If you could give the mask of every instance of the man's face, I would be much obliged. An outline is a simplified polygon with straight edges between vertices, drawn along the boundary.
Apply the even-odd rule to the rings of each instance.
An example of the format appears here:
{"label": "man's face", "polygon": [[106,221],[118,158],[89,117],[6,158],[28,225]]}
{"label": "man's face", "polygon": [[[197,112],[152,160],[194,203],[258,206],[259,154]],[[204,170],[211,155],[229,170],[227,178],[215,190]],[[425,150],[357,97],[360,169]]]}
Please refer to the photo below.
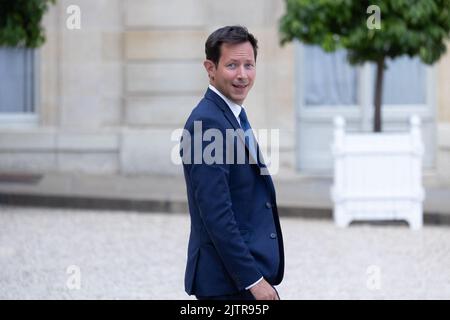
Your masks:
{"label": "man's face", "polygon": [[211,60],[206,60],[204,64],[208,72],[210,79],[210,83],[228,98],[239,105],[242,105],[248,93],[253,85],[256,74],[256,66],[253,48],[250,42],[244,42],[246,43],[232,44],[223,43],[221,47],[221,54],[217,67]]}

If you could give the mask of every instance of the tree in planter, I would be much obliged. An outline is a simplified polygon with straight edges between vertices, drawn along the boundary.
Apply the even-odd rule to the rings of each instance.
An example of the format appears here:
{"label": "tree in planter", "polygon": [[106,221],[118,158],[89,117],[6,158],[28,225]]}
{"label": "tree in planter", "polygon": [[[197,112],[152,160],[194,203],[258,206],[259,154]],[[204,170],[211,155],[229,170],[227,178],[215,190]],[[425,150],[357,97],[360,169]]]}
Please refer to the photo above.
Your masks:
{"label": "tree in planter", "polygon": [[55,0],[0,0],[0,46],[15,47],[22,47],[35,48],[41,46],[45,41],[44,31],[41,25],[41,21],[43,16],[48,9],[49,4],[57,2]]}
{"label": "tree in planter", "polygon": [[[286,12],[280,21],[281,44],[297,39],[307,44],[319,45],[327,52],[332,52],[340,48],[346,48],[348,61],[353,65],[369,62],[375,63],[377,68],[374,101],[374,132],[381,132],[381,110],[383,75],[386,59],[407,55],[411,57],[419,56],[422,62],[429,64],[435,63],[446,50],[445,41],[450,38],[450,0],[375,0],[371,1],[361,0],[286,0]],[[381,29],[369,28],[370,24],[371,12],[368,8],[374,4],[381,14]]]}

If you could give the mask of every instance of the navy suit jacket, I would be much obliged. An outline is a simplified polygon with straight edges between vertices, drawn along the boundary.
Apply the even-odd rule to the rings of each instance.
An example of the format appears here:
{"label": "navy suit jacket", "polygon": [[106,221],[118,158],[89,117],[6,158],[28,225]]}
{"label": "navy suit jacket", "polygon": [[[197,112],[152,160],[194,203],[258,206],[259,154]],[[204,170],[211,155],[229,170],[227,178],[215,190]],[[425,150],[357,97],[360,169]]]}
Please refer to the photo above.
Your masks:
{"label": "navy suit jacket", "polygon": [[[204,97],[190,115],[185,126],[185,131],[190,133],[191,139],[181,138],[181,150],[191,223],[185,279],[185,290],[189,295],[194,294],[198,296],[211,296],[232,294],[245,289],[263,276],[272,285],[278,285],[282,280],[284,272],[284,256],[283,241],[277,209],[274,185],[270,176],[259,174],[263,164],[250,164],[248,160],[249,153],[240,139],[236,138],[233,145],[235,162],[238,143],[246,151],[246,164],[227,163],[225,158],[231,149],[225,143],[226,129],[240,129],[240,126],[231,110],[224,100],[209,88]],[[208,164],[204,162],[199,164],[194,163],[194,147],[194,121],[201,121],[203,133],[209,129],[218,129],[223,135],[223,163]],[[200,144],[203,152],[211,141],[205,141]]]}

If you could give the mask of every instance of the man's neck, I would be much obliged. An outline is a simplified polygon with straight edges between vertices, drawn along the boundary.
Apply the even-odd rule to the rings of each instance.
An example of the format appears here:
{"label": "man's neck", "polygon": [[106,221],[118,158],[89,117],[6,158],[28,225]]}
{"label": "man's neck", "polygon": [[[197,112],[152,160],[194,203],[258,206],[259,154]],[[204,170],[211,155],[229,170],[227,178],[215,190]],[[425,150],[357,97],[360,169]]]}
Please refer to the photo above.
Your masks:
{"label": "man's neck", "polygon": [[239,115],[243,106],[237,104],[228,98],[219,91],[214,85],[210,84],[209,83],[209,88],[221,97],[226,103],[233,113],[238,120],[239,116]]}
{"label": "man's neck", "polygon": [[238,106],[242,107],[242,104],[240,104],[234,101],[226,96],[218,89],[214,85],[210,83],[209,85],[210,89],[217,93],[220,97],[221,97],[229,104],[234,104]]}

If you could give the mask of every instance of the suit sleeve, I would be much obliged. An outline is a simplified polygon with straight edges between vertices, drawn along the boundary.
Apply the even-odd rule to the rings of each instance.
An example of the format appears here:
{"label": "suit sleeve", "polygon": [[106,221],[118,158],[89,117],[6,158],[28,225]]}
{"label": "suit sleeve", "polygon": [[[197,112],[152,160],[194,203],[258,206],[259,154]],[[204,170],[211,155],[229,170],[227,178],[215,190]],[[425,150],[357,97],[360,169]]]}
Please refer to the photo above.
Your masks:
{"label": "suit sleeve", "polygon": [[[222,161],[216,161],[222,163],[217,163],[207,164],[203,162],[200,164],[191,163],[189,172],[195,196],[196,203],[199,209],[202,220],[207,231],[226,269],[238,288],[242,290],[258,281],[262,276],[256,265],[255,261],[241,235],[233,212],[229,186],[230,165],[226,163],[225,130],[220,130],[223,138],[222,149]],[[218,130],[218,125],[213,125],[209,122],[203,121],[203,132],[211,128]],[[202,143],[202,156],[205,147],[212,142],[207,141]]]}

